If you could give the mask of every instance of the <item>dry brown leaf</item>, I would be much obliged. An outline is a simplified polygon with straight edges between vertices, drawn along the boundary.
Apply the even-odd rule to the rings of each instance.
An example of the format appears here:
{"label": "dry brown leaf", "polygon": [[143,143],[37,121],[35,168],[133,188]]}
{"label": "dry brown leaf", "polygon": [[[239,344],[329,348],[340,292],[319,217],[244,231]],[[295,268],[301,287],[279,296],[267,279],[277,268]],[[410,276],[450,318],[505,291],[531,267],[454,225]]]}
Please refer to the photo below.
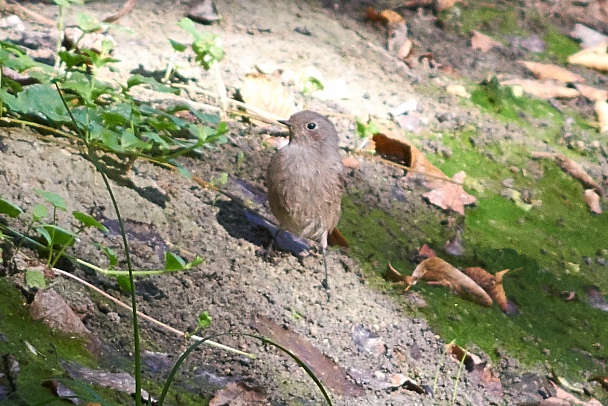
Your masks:
{"label": "dry brown leaf", "polygon": [[488,36],[477,31],[472,31],[473,34],[471,38],[471,47],[474,49],[479,49],[483,52],[486,52],[496,47],[504,47],[501,43]]}
{"label": "dry brown leaf", "polygon": [[450,94],[456,95],[456,96],[464,98],[470,98],[471,94],[470,93],[466,91],[465,87],[462,85],[448,85],[446,88],[446,92]]}
{"label": "dry brown leaf", "polygon": [[394,268],[390,262],[387,265],[387,269],[384,275],[384,277],[387,281],[392,282],[398,283],[406,281],[405,280],[405,276],[403,275]]}
{"label": "dry brown leaf", "polygon": [[427,258],[436,257],[436,253],[426,244],[425,244],[419,249],[418,254],[419,256]]}
{"label": "dry brown leaf", "polygon": [[608,102],[604,100],[602,101],[595,101],[595,110],[598,117],[600,128],[600,132],[608,132]]}
{"label": "dry brown leaf", "polygon": [[287,90],[280,82],[269,77],[263,74],[253,73],[246,76],[240,91],[241,96],[246,104],[253,107],[261,110],[272,115],[277,119],[286,119],[296,112],[296,106],[293,99]]}
{"label": "dry brown leaf", "polygon": [[534,74],[534,76],[541,80],[550,80],[550,79],[565,83],[574,82],[584,82],[584,78],[566,69],[556,65],[533,62],[521,60],[517,62],[523,65]]}
{"label": "dry brown leaf", "polygon": [[569,88],[550,81],[541,81],[526,79],[522,79],[517,78],[499,82],[502,85],[514,85],[521,86],[526,93],[533,95],[542,99],[559,98],[571,98],[578,97],[580,94],[577,89]]}
{"label": "dry brown leaf", "polygon": [[587,205],[592,213],[601,214],[602,210],[600,204],[600,196],[592,189],[587,189],[584,193],[584,200]]}
{"label": "dry brown leaf", "polygon": [[604,71],[608,71],[608,43],[602,43],[600,45],[580,51],[568,57],[568,62],[574,64],[584,66],[593,69]]}
{"label": "dry brown leaf", "polygon": [[223,389],[219,390],[209,402],[209,406],[219,406],[231,404],[237,405],[266,404],[267,399],[263,391],[258,388],[255,388],[243,382],[229,382]]}
{"label": "dry brown leaf", "polygon": [[495,282],[494,275],[488,272],[484,269],[480,267],[468,267],[463,269],[463,272],[472,279],[487,292],[490,289],[494,286]]}
{"label": "dry brown leaf", "polygon": [[341,160],[343,164],[346,168],[357,169],[360,165],[360,163],[358,159],[351,155],[350,155]]}
{"label": "dry brown leaf", "polygon": [[329,234],[328,237],[328,245],[331,246],[338,246],[346,248],[350,247],[349,246],[349,244],[346,239],[336,226]]}
{"label": "dry brown leaf", "polygon": [[388,24],[394,23],[398,23],[404,21],[404,18],[398,13],[392,10],[388,9],[386,9],[379,13],[379,19],[383,21]]}
{"label": "dry brown leaf", "polygon": [[454,6],[457,3],[463,3],[463,0],[436,0],[434,6],[435,6],[435,10],[436,12],[440,12]]}
{"label": "dry brown leaf", "polygon": [[404,60],[408,58],[412,53],[413,46],[413,42],[409,39],[407,39],[400,48],[397,54],[397,57],[402,60]]}
{"label": "dry brown leaf", "polygon": [[488,294],[477,284],[469,277],[459,270],[442,259],[437,257],[433,257],[424,260],[418,265],[411,276],[411,280],[406,282],[411,286],[419,280],[423,280],[430,284],[435,284],[447,287],[453,292],[464,298],[484,306],[492,306],[492,300]]}
{"label": "dry brown leaf", "polygon": [[432,181],[429,185],[433,190],[424,194],[423,197],[427,198],[431,204],[433,204],[445,210],[452,210],[464,216],[464,207],[475,203],[477,198],[465,192],[462,186],[462,183],[466,175],[464,171],[460,171],[452,177],[452,182],[437,180]]}
{"label": "dry brown leaf", "polygon": [[407,142],[402,136],[386,132],[386,134],[382,133],[375,134],[372,138],[375,150],[378,154],[389,160],[405,166],[410,167],[412,171],[408,172],[408,176],[412,173],[417,174],[421,174],[442,179],[448,179],[446,175],[429,161],[423,153],[414,146]]}
{"label": "dry brown leaf", "polygon": [[479,267],[470,267],[464,269],[463,272],[483,288],[504,313],[510,314],[517,310],[508,302],[508,301],[502,282],[504,274],[509,273],[509,269],[498,272],[494,275]]}
{"label": "dry brown leaf", "polygon": [[591,177],[579,164],[572,160],[560,154],[556,154],[554,158],[559,167],[564,171],[576,179],[585,187],[589,189],[594,189],[601,197],[602,193],[599,184],[594,181]]}
{"label": "dry brown leaf", "polygon": [[586,172],[579,164],[563,155],[555,153],[541,152],[536,151],[531,154],[533,158],[552,158],[562,170],[569,174],[580,182],[586,189],[594,189],[600,196],[604,195],[600,187]]}
{"label": "dry brown leaf", "polygon": [[574,85],[578,91],[586,98],[591,101],[606,101],[608,98],[608,90],[603,89],[599,89],[583,84],[578,83]]}
{"label": "dry brown leaf", "polygon": [[603,388],[608,391],[608,376],[596,376],[591,378],[587,381],[592,382],[596,382],[600,383]]}

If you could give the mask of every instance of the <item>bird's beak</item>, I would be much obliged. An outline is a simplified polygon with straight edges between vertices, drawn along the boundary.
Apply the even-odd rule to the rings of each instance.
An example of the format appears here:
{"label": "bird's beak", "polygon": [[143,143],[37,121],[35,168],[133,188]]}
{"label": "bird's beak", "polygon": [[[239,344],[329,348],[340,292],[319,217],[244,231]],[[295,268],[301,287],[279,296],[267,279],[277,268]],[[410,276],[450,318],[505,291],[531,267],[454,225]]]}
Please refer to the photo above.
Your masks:
{"label": "bird's beak", "polygon": [[289,129],[291,126],[291,122],[290,124],[289,120],[276,120],[280,123],[288,127]]}

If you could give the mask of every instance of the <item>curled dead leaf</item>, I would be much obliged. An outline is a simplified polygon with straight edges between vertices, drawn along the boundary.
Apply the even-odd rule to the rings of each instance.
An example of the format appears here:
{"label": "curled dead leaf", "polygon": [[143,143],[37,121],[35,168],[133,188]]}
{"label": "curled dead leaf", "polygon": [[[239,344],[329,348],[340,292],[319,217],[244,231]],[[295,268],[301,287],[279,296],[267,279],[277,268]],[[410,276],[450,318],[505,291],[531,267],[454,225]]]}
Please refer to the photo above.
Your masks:
{"label": "curled dead leaf", "polygon": [[555,160],[560,168],[564,171],[569,174],[580,182],[584,186],[587,188],[594,189],[601,197],[602,192],[599,184],[576,162],[562,155],[558,154],[555,156]]}
{"label": "curled dead leaf", "polygon": [[603,89],[599,89],[583,84],[578,83],[574,85],[578,91],[586,98],[591,101],[606,101],[608,98],[608,90]]}
{"label": "curled dead leaf", "polygon": [[598,194],[592,189],[587,189],[584,193],[584,200],[587,205],[592,213],[599,214],[603,213],[600,204],[600,198]]}
{"label": "curled dead leaf", "polygon": [[504,45],[490,37],[477,31],[472,31],[472,36],[470,40],[471,42],[471,47],[474,49],[479,49],[483,52],[486,52],[496,47],[504,47]]}
{"label": "curled dead leaf", "polygon": [[447,287],[453,292],[463,298],[474,302],[484,306],[492,306],[492,300],[488,294],[476,283],[468,276],[441,258],[433,257],[424,260],[417,266],[411,276],[414,283],[407,283],[411,286],[418,280],[423,280],[430,284],[435,284]]}
{"label": "curled dead leaf", "polygon": [[502,282],[504,274],[509,273],[509,269],[498,272],[494,275],[479,267],[470,267],[464,269],[463,272],[483,288],[504,313],[511,314],[514,310],[508,301]]}
{"label": "curled dead leaf", "polygon": [[608,102],[605,100],[599,100],[595,102],[595,110],[598,117],[600,128],[600,132],[608,132]]}
{"label": "curled dead leaf", "polygon": [[542,99],[561,98],[572,98],[580,96],[579,90],[561,85],[551,81],[541,81],[515,78],[499,82],[501,85],[520,86],[527,93]]}
{"label": "curled dead leaf", "polygon": [[598,382],[604,389],[608,391],[608,376],[594,376],[587,381],[592,382]]}
{"label": "curled dead leaf", "polygon": [[398,13],[393,10],[389,9],[386,9],[379,13],[379,19],[383,21],[388,24],[393,23],[398,23],[404,21],[404,18]]}
{"label": "curled dead leaf", "polygon": [[584,82],[584,78],[566,69],[556,65],[521,60],[517,62],[523,65],[534,74],[535,77],[541,80],[556,80],[563,83],[576,82]]}
{"label": "curled dead leaf", "polygon": [[387,281],[392,282],[398,283],[406,281],[405,280],[405,276],[403,275],[394,268],[390,262],[387,265],[386,273],[385,271],[384,276],[384,277]]}
{"label": "curled dead leaf", "polygon": [[450,94],[456,95],[456,96],[464,98],[470,98],[471,94],[470,93],[466,91],[465,87],[462,85],[448,85],[446,88],[446,92]]}
{"label": "curled dead leaf", "polygon": [[425,258],[436,257],[436,253],[426,244],[425,244],[419,249],[418,254],[418,255]]}
{"label": "curled dead leaf", "polygon": [[585,49],[568,57],[568,62],[574,64],[584,66],[593,69],[604,71],[608,71],[608,43],[603,43],[591,48]]}
{"label": "curled dead leaf", "polygon": [[464,207],[475,203],[477,198],[465,192],[462,186],[462,183],[466,175],[464,171],[460,171],[454,175],[450,182],[441,180],[434,180],[427,185],[434,190],[424,194],[423,197],[429,200],[429,202],[445,210],[452,210],[464,216]]}
{"label": "curled dead leaf", "polygon": [[263,74],[256,73],[246,75],[245,79],[240,89],[240,93],[245,103],[250,106],[261,110],[274,116],[278,119],[284,119],[289,117],[296,112],[296,104],[286,88],[277,80]]}

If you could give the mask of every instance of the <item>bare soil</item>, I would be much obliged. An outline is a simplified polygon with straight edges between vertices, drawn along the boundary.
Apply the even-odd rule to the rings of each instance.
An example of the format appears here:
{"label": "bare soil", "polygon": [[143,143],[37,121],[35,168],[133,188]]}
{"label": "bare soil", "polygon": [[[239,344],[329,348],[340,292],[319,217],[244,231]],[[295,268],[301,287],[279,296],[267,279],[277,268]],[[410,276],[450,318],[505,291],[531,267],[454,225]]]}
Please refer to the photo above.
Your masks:
{"label": "bare soil", "polygon": [[[168,248],[191,259],[196,252],[206,260],[192,271],[141,279],[137,285],[140,311],[185,332],[197,324],[197,315],[206,309],[213,318],[212,332],[256,332],[251,326],[258,315],[269,318],[284,328],[295,331],[347,371],[351,379],[365,390],[355,399],[332,394],[335,405],[432,405],[449,403],[455,390],[458,363],[444,355],[444,341],[432,331],[426,321],[403,312],[404,304],[368,285],[359,263],[343,250],[332,250],[329,255],[331,299],[321,287],[322,259],[314,253],[302,259],[281,251],[270,262],[264,254],[271,241],[269,233],[248,221],[241,207],[222,195],[203,188],[176,174],[139,159],[130,172],[112,175],[112,188],[132,232],[131,247],[137,269],[162,269],[163,261],[159,254]],[[245,75],[264,63],[299,72],[313,65],[329,80],[343,77],[350,91],[350,98],[337,101],[312,100],[310,108],[329,114],[338,127],[344,145],[351,145],[355,136],[352,115],[386,117],[388,111],[411,98],[417,98],[425,127],[445,130],[464,122],[484,123],[489,137],[522,137],[519,129],[484,118],[477,109],[461,104],[454,96],[427,96],[416,90],[420,83],[441,81],[432,70],[409,70],[384,50],[385,32],[362,18],[365,5],[352,2],[328,6],[315,2],[218,0],[217,5],[224,21],[207,29],[224,38],[227,57],[220,65],[229,89],[238,88]],[[32,189],[39,188],[64,196],[71,210],[91,212],[108,222],[116,218],[102,180],[91,163],[57,139],[44,140],[26,128],[0,128],[0,194],[28,210],[38,201]],[[178,387],[209,397],[229,382],[247,382],[264,389],[270,404],[321,404],[323,398],[301,368],[274,349],[249,338],[228,335],[217,341],[259,355],[254,361],[208,347],[197,349],[177,380]],[[134,32],[113,31],[118,71],[108,78],[123,80],[136,69],[162,73],[171,54],[168,38],[188,43],[189,37],[175,25],[189,7],[180,1],[140,0],[134,10],[119,22]],[[230,122],[230,142],[199,157],[182,158],[182,164],[197,176],[209,180],[225,173],[263,188],[265,168],[274,149],[263,143],[258,129],[235,119]],[[500,354],[501,362],[492,368],[502,385],[502,390],[465,371],[457,383],[455,405],[509,405],[538,400],[551,390],[536,371],[524,371],[509,354]],[[358,198],[371,207],[383,209],[398,207],[405,213],[436,216],[437,224],[447,224],[449,216],[425,202],[415,184],[405,186],[398,181],[404,173],[364,160],[359,169],[348,174],[347,190],[363,191]],[[476,81],[498,66],[505,70],[522,69],[499,53],[481,54],[471,51],[464,40],[439,30],[430,13],[408,16],[411,34],[420,48],[432,51],[438,61],[447,61]],[[88,303],[85,325],[119,354],[131,354],[131,316],[73,282],[56,278],[53,287],[75,307]],[[143,349],[167,354],[174,360],[186,346],[183,340],[143,321]],[[120,251],[121,237],[89,231],[75,249],[75,255],[104,266],[106,259],[88,242],[97,242]],[[70,271],[128,303],[128,297],[120,291],[115,280],[66,263]],[[387,386],[390,376],[404,373],[429,388],[438,380],[433,395]],[[357,333],[366,330],[382,338],[385,347],[379,354],[358,347]],[[121,1],[100,1],[87,4],[81,10],[100,17],[119,9]],[[212,80],[183,58],[185,76],[212,91]],[[53,19],[57,9],[40,3],[23,3]],[[404,199],[395,197],[395,184],[404,187]],[[60,212],[59,223],[72,221]],[[294,31],[305,26],[310,36]],[[236,159],[240,151],[244,152],[244,160]],[[605,170],[599,165],[595,169],[599,175]],[[424,239],[414,231],[412,238]]]}

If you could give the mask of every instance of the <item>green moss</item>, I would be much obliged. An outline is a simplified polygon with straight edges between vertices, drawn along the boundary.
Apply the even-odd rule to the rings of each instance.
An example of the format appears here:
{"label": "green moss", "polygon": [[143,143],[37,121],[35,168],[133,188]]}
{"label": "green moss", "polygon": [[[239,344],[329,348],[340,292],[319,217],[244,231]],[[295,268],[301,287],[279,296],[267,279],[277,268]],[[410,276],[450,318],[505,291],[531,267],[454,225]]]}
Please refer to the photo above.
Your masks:
{"label": "green moss", "polygon": [[547,47],[545,51],[540,56],[552,61],[558,61],[559,63],[566,64],[569,56],[579,51],[580,47],[577,43],[568,37],[560,33],[556,27],[548,25],[546,34],[543,37]]}
{"label": "green moss", "polygon": [[[449,176],[460,170],[465,170],[468,176],[467,184],[476,185],[468,191],[478,197],[478,206],[465,211],[463,239],[466,251],[464,257],[449,257],[441,249],[447,238],[441,216],[431,214],[425,207],[401,217],[397,208],[388,213],[370,209],[361,203],[362,195],[345,202],[345,217],[341,227],[353,247],[352,251],[377,275],[384,270],[387,261],[391,261],[399,270],[408,273],[416,264],[411,261],[420,246],[426,242],[441,256],[458,267],[481,266],[494,273],[503,269],[511,269],[503,281],[508,296],[518,307],[519,315],[507,316],[495,306],[486,308],[453,296],[446,289],[419,284],[412,288],[423,293],[429,306],[422,311],[436,330],[447,342],[454,340],[465,347],[475,343],[493,357],[498,349],[505,350],[529,366],[549,364],[560,374],[575,382],[584,382],[589,374],[603,374],[608,356],[608,348],[605,344],[608,321],[607,314],[586,304],[585,286],[594,285],[604,292],[608,291],[608,271],[597,263],[598,253],[608,249],[608,214],[592,215],[583,201],[583,187],[549,160],[534,164],[543,175],[538,178],[525,176],[527,166],[531,163],[526,146],[503,143],[497,146],[505,160],[499,163],[487,157],[490,146],[476,147],[469,140],[477,133],[473,130],[443,138],[444,143],[452,148],[454,154],[450,159],[428,156]],[[503,179],[512,178],[513,188],[520,191],[531,190],[534,199],[543,203],[526,211],[500,194]],[[564,300],[570,293],[574,291],[574,300]],[[510,165],[522,169],[515,172],[509,169]]]}
{"label": "green moss", "polygon": [[[66,378],[63,367],[58,363],[62,360],[71,360],[90,367],[95,367],[96,361],[85,349],[86,344],[84,340],[55,332],[41,322],[34,321],[29,317],[28,308],[23,302],[23,296],[4,278],[0,278],[0,290],[2,297],[2,304],[0,308],[0,331],[6,339],[0,348],[0,355],[11,355],[15,357],[20,367],[17,383],[17,392],[11,400],[17,404],[63,404],[47,389],[41,385],[45,380]],[[61,381],[78,393],[84,393],[77,385],[71,385],[65,380]],[[37,351],[36,355],[28,349],[28,344]]]}
{"label": "green moss", "polygon": [[[68,375],[61,362],[74,362],[87,367],[96,369],[100,367],[95,356],[88,351],[86,341],[53,331],[42,322],[32,320],[29,315],[29,308],[24,302],[23,295],[5,278],[0,278],[0,294],[2,298],[0,306],[0,357],[10,354],[16,358],[20,368],[18,376],[16,392],[3,405],[66,405],[48,389],[42,385],[45,380],[57,380],[75,392],[80,398],[106,405],[118,405],[133,404],[133,399],[129,394],[72,380]],[[205,405],[208,400],[201,399],[200,395],[192,392],[178,384],[174,384],[167,399],[170,404],[193,405]],[[119,369],[127,369],[132,366],[129,360],[123,358],[109,357],[105,354],[103,367],[112,368],[107,364],[120,364]],[[147,380],[143,385],[150,393],[159,394],[164,383]],[[36,355],[28,349],[28,344],[37,351]]]}
{"label": "green moss", "polygon": [[453,7],[441,12],[439,18],[444,28],[455,32],[464,37],[468,37],[473,30],[489,33],[496,39],[505,39],[509,35],[517,35],[523,33],[518,17],[516,8],[512,5],[490,5],[473,2],[470,2],[466,5]]}

